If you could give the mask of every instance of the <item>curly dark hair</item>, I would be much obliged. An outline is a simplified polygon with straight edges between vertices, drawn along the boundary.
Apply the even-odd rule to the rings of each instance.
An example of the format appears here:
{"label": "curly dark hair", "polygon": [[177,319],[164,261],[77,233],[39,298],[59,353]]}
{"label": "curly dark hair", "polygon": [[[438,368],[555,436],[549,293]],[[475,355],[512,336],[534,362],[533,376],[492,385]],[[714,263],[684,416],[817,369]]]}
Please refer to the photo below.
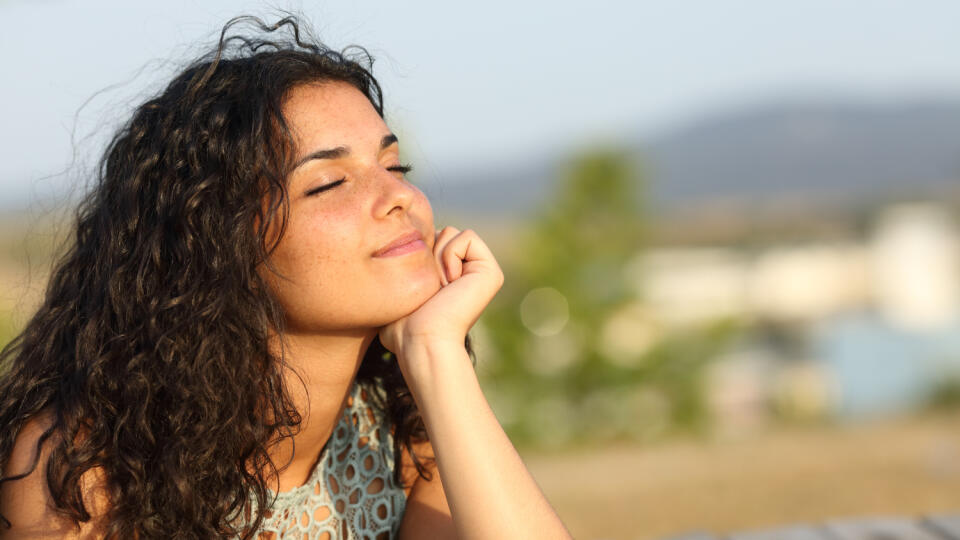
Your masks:
{"label": "curly dark hair", "polygon": [[[296,84],[342,81],[359,88],[383,117],[382,90],[371,72],[373,58],[360,46],[334,52],[310,36],[294,16],[269,25],[254,17],[238,17],[225,24],[216,48],[192,63],[155,97],[142,104],[111,141],[98,167],[96,182],[77,209],[75,238],[56,264],[42,304],[20,335],[0,352],[0,465],[9,461],[15,440],[27,421],[42,414],[52,419],[36,446],[51,446],[44,470],[55,507],[77,524],[90,519],[79,482],[86,471],[102,470],[109,500],[105,533],[108,538],[179,538],[250,537],[263,521],[260,511],[242,521],[252,495],[257,509],[270,507],[267,479],[278,471],[267,449],[297,432],[301,419],[283,382],[284,356],[268,351],[269,329],[283,329],[284,313],[255,268],[265,262],[282,235],[289,211],[285,180],[291,167],[293,140],[280,110],[287,94]],[[429,478],[425,458],[416,456],[413,443],[428,440],[424,424],[395,360],[376,338],[362,361],[356,381],[381,387],[385,398],[369,393],[393,425],[395,464],[407,448],[420,475]],[[0,478],[0,484],[23,478],[27,473]],[[401,469],[396,465],[393,478],[402,486]],[[269,241],[271,223],[281,231]]]}

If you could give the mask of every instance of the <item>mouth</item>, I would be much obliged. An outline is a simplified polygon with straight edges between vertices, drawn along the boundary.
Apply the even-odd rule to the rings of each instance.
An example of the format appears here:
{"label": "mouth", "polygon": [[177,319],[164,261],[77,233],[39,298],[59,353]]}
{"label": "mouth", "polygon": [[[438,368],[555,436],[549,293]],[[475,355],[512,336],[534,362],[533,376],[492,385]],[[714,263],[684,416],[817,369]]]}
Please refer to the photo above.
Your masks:
{"label": "mouth", "polygon": [[412,231],[398,237],[372,254],[372,256],[378,258],[398,256],[418,251],[427,247],[421,234],[417,231]]}

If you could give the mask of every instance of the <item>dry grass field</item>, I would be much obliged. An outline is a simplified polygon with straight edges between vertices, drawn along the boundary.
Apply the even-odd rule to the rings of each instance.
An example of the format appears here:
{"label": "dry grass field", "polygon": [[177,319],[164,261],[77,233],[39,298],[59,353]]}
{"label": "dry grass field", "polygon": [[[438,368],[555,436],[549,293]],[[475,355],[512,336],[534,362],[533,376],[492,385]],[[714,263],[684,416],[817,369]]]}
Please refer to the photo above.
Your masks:
{"label": "dry grass field", "polygon": [[943,414],[844,427],[783,428],[735,441],[691,442],[668,442],[646,447],[618,447],[554,454],[524,453],[526,464],[577,539],[654,539],[694,531],[725,533],[844,518],[876,516],[917,517],[928,514],[960,512],[960,414]]}

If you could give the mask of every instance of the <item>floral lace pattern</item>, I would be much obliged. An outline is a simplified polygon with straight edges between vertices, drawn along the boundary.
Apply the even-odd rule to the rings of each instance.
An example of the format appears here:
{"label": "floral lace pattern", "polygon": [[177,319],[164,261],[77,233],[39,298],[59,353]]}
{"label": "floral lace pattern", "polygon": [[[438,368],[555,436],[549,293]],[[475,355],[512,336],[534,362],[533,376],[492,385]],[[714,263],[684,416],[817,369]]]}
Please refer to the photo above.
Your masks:
{"label": "floral lace pattern", "polygon": [[257,536],[257,540],[281,540],[285,539],[308,540],[365,539],[376,540],[395,538],[405,509],[406,497],[404,490],[394,482],[392,474],[394,467],[393,438],[387,422],[376,408],[368,403],[368,389],[355,382],[343,414],[319,458],[318,463],[308,481],[295,489],[277,494],[274,504],[265,514],[265,520]]}

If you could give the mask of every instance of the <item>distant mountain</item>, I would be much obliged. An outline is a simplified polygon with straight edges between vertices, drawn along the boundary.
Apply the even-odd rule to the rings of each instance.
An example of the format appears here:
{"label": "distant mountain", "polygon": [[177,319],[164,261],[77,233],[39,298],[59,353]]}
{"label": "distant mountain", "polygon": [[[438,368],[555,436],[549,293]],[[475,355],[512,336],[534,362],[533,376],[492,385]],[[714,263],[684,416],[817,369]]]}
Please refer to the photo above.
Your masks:
{"label": "distant mountain", "polygon": [[[741,205],[785,203],[799,198],[810,201],[895,198],[927,191],[960,188],[960,101],[889,105],[868,105],[835,103],[797,103],[769,105],[712,116],[637,144],[633,150],[645,168],[650,205],[661,208],[696,206],[716,199]],[[547,195],[561,163],[547,156],[525,163],[513,163],[490,170],[464,172],[444,184],[443,192],[434,194],[440,204],[448,209],[493,214],[513,214],[529,210]]]}
{"label": "distant mountain", "polygon": [[960,106],[960,102],[948,104],[923,104],[893,107],[844,105],[840,104],[776,106],[744,111],[698,122],[653,142],[645,150],[650,162],[654,197],[665,202],[682,201],[712,196],[755,197],[763,200],[812,192],[828,195],[874,194],[878,191],[903,191],[907,188],[960,182]]}

